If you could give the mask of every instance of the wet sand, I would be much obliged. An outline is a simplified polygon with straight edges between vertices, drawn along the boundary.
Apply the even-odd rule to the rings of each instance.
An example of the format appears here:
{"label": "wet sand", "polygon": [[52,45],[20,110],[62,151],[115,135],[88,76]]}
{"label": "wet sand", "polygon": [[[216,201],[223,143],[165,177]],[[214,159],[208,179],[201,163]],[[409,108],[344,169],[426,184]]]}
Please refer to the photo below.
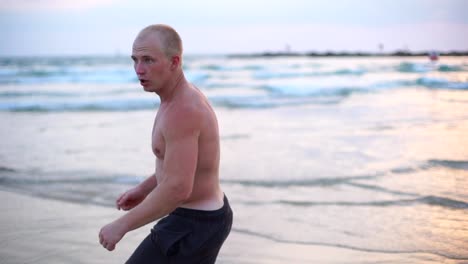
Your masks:
{"label": "wet sand", "polygon": [[[105,224],[119,216],[121,212],[110,208],[93,205],[72,203],[29,196],[2,190],[0,194],[0,209],[2,213],[0,217],[0,256],[3,264],[26,263],[45,263],[49,264],[62,263],[85,263],[89,264],[106,263],[123,263],[142,239],[146,236],[150,229],[150,224],[138,230],[128,233],[113,252],[109,252],[100,246],[98,240],[98,230]],[[244,233],[235,227],[221,251],[217,263],[323,263],[435,263],[433,255],[430,256],[431,261],[427,261],[426,254],[395,254],[357,251],[351,249],[321,246],[283,243],[265,238],[255,237]],[[454,260],[449,263],[461,263]]]}

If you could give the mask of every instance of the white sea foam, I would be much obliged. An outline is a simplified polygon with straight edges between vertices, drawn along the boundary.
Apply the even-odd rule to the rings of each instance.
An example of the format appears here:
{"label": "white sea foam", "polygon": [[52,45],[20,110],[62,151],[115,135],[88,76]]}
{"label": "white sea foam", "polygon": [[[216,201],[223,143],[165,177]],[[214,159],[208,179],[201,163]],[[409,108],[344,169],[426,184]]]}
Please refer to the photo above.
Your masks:
{"label": "white sea foam", "polygon": [[[424,61],[420,58],[401,61],[391,58],[333,59],[300,57],[269,59],[248,58],[238,59],[223,57],[195,57],[186,61],[184,66],[187,78],[202,90],[210,91],[217,95],[209,99],[218,106],[247,108],[288,106],[295,103],[308,104],[320,103],[323,97],[331,97],[330,100],[339,100],[354,93],[378,92],[383,89],[403,89],[417,87],[432,89],[449,89],[468,90],[468,69],[461,59],[452,59],[439,65]],[[158,104],[133,95],[134,92],[142,94],[129,59],[119,57],[99,58],[26,58],[0,59],[0,111],[129,111],[155,108]],[[247,88],[261,90],[266,92],[260,96],[250,93],[244,94]],[[232,88],[227,92],[222,92],[224,96],[218,96],[225,87]]]}

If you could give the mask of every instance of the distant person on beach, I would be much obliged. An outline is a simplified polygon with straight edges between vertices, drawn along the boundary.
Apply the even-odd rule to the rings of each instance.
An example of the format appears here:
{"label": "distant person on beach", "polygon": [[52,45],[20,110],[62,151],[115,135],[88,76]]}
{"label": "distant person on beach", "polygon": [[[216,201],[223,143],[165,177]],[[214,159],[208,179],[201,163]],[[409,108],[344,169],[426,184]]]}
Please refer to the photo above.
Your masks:
{"label": "distant person on beach", "polygon": [[161,103],[154,122],[152,136],[152,149],[156,159],[155,172],[140,184],[124,193],[116,201],[117,209],[129,210],[126,214],[100,229],[99,238],[101,245],[109,251],[113,250],[126,233],[160,219],[148,235],[137,248],[128,260],[126,264],[163,263],[215,263],[219,250],[230,232],[233,215],[227,199],[220,187],[219,178],[220,145],[217,119],[213,110],[206,98],[195,86],[187,81],[182,70],[182,42],[177,32],[167,25],[152,25],[143,29],[138,35],[133,43],[132,58],[137,76],[145,91],[155,93],[160,97]]}

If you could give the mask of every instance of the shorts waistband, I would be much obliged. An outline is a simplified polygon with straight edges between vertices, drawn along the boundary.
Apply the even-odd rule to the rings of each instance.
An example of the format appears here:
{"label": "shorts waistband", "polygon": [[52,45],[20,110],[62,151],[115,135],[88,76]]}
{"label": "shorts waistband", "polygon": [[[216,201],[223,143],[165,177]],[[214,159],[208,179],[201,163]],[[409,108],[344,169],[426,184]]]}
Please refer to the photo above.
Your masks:
{"label": "shorts waistband", "polygon": [[220,209],[208,211],[206,210],[201,210],[184,208],[180,208],[180,207],[173,211],[170,215],[175,215],[188,218],[202,220],[215,220],[223,218],[230,209],[230,206],[227,198],[225,194],[223,199],[224,203],[222,207]]}

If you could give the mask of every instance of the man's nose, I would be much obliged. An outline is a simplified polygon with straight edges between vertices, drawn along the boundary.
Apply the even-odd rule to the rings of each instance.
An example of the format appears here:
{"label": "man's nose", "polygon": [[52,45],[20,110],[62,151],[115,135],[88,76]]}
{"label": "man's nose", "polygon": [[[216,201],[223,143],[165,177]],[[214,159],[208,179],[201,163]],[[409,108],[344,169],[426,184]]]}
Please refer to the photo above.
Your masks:
{"label": "man's nose", "polygon": [[145,70],[142,64],[140,63],[135,63],[135,71],[137,75],[141,75],[145,73]]}

